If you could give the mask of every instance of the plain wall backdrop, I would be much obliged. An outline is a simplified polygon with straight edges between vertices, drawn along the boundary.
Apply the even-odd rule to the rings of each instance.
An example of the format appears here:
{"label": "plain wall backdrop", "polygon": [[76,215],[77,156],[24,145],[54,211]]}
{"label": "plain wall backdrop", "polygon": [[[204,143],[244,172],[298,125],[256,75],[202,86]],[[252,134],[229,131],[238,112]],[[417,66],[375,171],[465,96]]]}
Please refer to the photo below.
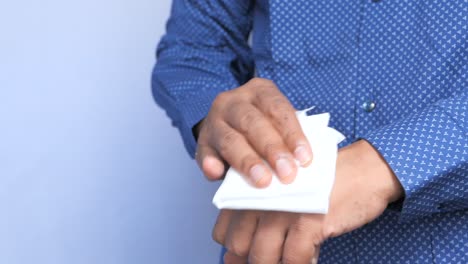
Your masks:
{"label": "plain wall backdrop", "polygon": [[155,47],[163,33],[170,8],[170,0],[108,0],[94,1],[88,0],[62,1],[56,0],[34,1],[2,1],[0,9],[0,264],[75,264],[216,263],[220,249],[211,239],[211,229],[217,213],[210,201],[217,185],[205,181],[195,164],[186,154],[178,133],[162,110],[156,107],[151,96],[150,83],[151,70],[155,61]]}

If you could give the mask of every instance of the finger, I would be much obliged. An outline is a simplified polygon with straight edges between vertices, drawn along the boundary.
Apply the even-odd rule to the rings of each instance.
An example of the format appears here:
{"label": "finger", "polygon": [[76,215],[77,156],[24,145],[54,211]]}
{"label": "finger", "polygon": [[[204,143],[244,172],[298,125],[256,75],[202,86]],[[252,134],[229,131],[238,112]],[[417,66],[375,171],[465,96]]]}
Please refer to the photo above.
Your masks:
{"label": "finger", "polygon": [[284,263],[311,263],[314,258],[318,259],[318,250],[319,246],[323,240],[322,230],[321,226],[323,217],[319,215],[308,215],[297,221],[289,228],[282,255]]}
{"label": "finger", "polygon": [[269,119],[268,119],[256,108],[250,104],[240,104],[235,106],[226,112],[225,120],[227,120],[228,124],[246,137],[249,143],[260,156],[264,158],[276,172],[282,182],[287,183],[292,182],[297,172],[297,168],[293,156],[280,135]]}
{"label": "finger", "polygon": [[207,179],[212,180],[217,180],[221,179],[224,174],[226,168],[222,161],[222,158],[217,154],[216,150],[207,145],[202,144],[198,144],[196,153],[195,157],[199,166],[202,170]]}
{"label": "finger", "polygon": [[247,257],[245,256],[238,256],[235,254],[229,251],[227,252],[226,252],[223,258],[224,262],[224,264],[247,264]]}
{"label": "finger", "polygon": [[307,166],[312,160],[312,151],[309,143],[303,132],[296,115],[296,111],[288,100],[279,90],[276,86],[271,87],[261,87],[260,89],[256,89],[256,95],[254,103],[263,113],[271,119],[274,126],[280,134],[287,146],[294,154],[296,159],[300,162],[302,166]]}
{"label": "finger", "polygon": [[260,187],[265,187],[270,184],[272,176],[272,172],[264,163],[260,157],[250,145],[245,138],[245,137],[224,122],[220,122],[217,126],[216,133],[211,139],[212,145],[216,146],[217,153],[220,153],[224,160],[243,175],[246,175],[248,181],[255,186]]}
{"label": "finger", "polygon": [[258,225],[249,254],[249,263],[253,264],[262,263],[279,263],[283,250],[283,246],[289,223],[287,216],[290,215],[287,213],[270,212],[262,217],[259,222]]}
{"label": "finger", "polygon": [[213,240],[222,245],[226,244],[225,243],[225,239],[226,235],[231,219],[232,216],[234,212],[233,210],[221,210],[216,221],[215,225],[213,229],[212,236]]}
{"label": "finger", "polygon": [[257,226],[257,221],[260,214],[258,211],[247,211],[237,211],[232,218],[228,230],[225,241],[226,248],[232,253],[238,256],[248,256],[249,250],[250,250],[251,242]]}

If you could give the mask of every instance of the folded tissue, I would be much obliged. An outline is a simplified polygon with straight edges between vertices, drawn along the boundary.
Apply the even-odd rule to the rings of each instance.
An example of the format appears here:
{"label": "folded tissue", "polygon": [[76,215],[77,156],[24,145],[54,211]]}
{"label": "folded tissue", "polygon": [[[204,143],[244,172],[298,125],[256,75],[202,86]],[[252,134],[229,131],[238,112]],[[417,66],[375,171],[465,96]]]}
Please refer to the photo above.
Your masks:
{"label": "folded tissue", "polygon": [[333,185],[335,176],[338,144],[346,138],[335,129],[328,127],[330,117],[329,113],[325,113],[308,116],[306,112],[312,108],[296,112],[303,131],[307,138],[311,146],[313,154],[313,161],[308,167],[299,167],[296,178],[293,183],[288,184],[284,184],[279,181],[276,175],[274,175],[271,183],[267,188],[259,189],[250,185],[239,172],[232,168],[229,169],[223,182],[217,191],[213,199],[214,205],[219,209],[265,210],[295,212],[300,213],[314,213],[325,214],[328,212],[329,198]]}

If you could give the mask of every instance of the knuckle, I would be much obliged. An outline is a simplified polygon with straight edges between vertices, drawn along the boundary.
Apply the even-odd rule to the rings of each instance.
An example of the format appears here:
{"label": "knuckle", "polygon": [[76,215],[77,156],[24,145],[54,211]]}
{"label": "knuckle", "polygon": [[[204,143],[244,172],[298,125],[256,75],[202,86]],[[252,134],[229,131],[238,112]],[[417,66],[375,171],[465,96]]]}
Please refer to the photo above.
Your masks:
{"label": "knuckle", "polygon": [[282,263],[285,264],[306,263],[310,263],[313,254],[314,248],[315,248],[313,244],[297,244],[300,243],[304,243],[304,241],[289,241],[287,245],[286,244],[285,249],[283,252],[282,259]]}
{"label": "knuckle", "polygon": [[225,91],[218,94],[215,98],[212,104],[212,108],[214,109],[218,109],[222,107],[227,104],[231,97],[229,91]]}
{"label": "knuckle", "polygon": [[247,133],[252,130],[253,126],[254,127],[261,122],[262,118],[262,116],[258,114],[255,110],[249,110],[243,115],[242,116],[239,121],[239,128],[243,133]]}
{"label": "knuckle", "polygon": [[222,245],[224,244],[224,234],[219,230],[215,227],[212,232],[212,239],[219,244]]}
{"label": "knuckle", "polygon": [[222,135],[220,140],[218,144],[219,146],[219,148],[218,149],[222,156],[225,156],[229,154],[231,148],[235,146],[235,143],[239,140],[239,136],[233,131],[227,131]]}
{"label": "knuckle", "polygon": [[302,137],[302,132],[296,129],[286,129],[284,132],[284,136],[283,136],[286,142],[294,142],[298,140],[298,139]]}
{"label": "knuckle", "polygon": [[228,250],[237,256],[242,256],[240,257],[247,256],[248,252],[248,250],[244,243],[241,242],[237,240],[232,240],[228,242],[227,246]]}
{"label": "knuckle", "polygon": [[262,151],[263,155],[267,157],[272,157],[270,158],[274,159],[276,154],[277,153],[281,152],[279,151],[280,149],[281,143],[273,140],[267,140],[267,142],[263,147]]}
{"label": "knuckle", "polygon": [[294,232],[298,234],[307,234],[313,244],[313,245],[310,246],[317,246],[321,244],[324,240],[324,235],[323,229],[322,227],[318,228],[314,228],[314,226],[309,223],[308,219],[301,219],[291,226],[291,227]]}
{"label": "knuckle", "polygon": [[291,226],[292,231],[293,231],[300,234],[305,233],[309,233],[310,229],[303,221],[298,221]]}
{"label": "knuckle", "polygon": [[267,111],[271,116],[283,119],[283,121],[288,121],[293,113],[292,108],[290,105],[289,101],[281,95],[276,95],[271,98],[267,104]]}
{"label": "knuckle", "polygon": [[280,94],[277,94],[277,95],[272,96],[270,100],[271,101],[270,104],[276,107],[282,107],[289,106],[289,102],[284,95]]}
{"label": "knuckle", "polygon": [[264,256],[256,252],[251,252],[248,257],[248,263],[253,264],[261,264],[266,263],[265,258]]}

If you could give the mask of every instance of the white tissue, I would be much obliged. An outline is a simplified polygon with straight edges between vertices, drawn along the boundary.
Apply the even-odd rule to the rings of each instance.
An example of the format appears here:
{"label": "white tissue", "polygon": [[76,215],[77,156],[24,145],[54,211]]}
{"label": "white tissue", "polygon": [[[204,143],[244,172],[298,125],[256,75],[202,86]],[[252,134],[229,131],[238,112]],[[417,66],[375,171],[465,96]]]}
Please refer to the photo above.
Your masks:
{"label": "white tissue", "polygon": [[251,186],[237,171],[232,168],[229,169],[223,182],[213,198],[213,202],[216,207],[220,209],[238,209],[284,211],[302,213],[317,213],[324,214],[328,213],[329,199],[335,176],[337,152],[337,145],[346,138],[339,132],[332,128],[328,127],[330,117],[329,113],[307,116],[306,112],[311,108],[305,110],[296,112],[302,128],[311,146],[313,154],[313,161],[309,166],[304,168],[299,166],[298,172],[296,178],[292,184],[283,184],[278,180],[276,175],[274,175],[271,183],[267,188],[261,189]]}

